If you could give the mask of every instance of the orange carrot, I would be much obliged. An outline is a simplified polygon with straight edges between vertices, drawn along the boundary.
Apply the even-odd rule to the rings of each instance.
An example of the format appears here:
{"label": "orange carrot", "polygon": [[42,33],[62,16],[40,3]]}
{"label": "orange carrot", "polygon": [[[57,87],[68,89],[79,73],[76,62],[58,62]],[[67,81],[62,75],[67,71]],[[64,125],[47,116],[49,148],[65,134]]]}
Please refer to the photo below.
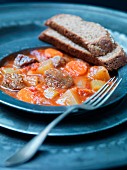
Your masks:
{"label": "orange carrot", "polygon": [[62,58],[63,54],[63,53],[57,50],[52,48],[47,48],[49,49],[46,49],[44,53],[47,58],[51,58],[55,56],[61,56]]}
{"label": "orange carrot", "polygon": [[88,64],[80,60],[76,60],[74,61],[70,61],[70,62],[66,64],[65,69],[70,75],[74,76],[78,76],[83,75],[87,72],[88,66]]}
{"label": "orange carrot", "polygon": [[51,105],[51,102],[53,101],[48,101],[44,96],[42,91],[39,90],[35,87],[31,87],[29,88],[24,88],[19,91],[17,95],[17,97],[18,99],[23,101],[26,102],[34,104],[39,104],[44,105],[42,104],[47,105]]}
{"label": "orange carrot", "polygon": [[17,94],[17,97],[18,99],[26,102],[33,103],[34,105],[34,99],[33,101],[34,97],[33,99],[34,96],[32,92],[32,91],[29,90],[29,88],[25,88],[21,89]]}

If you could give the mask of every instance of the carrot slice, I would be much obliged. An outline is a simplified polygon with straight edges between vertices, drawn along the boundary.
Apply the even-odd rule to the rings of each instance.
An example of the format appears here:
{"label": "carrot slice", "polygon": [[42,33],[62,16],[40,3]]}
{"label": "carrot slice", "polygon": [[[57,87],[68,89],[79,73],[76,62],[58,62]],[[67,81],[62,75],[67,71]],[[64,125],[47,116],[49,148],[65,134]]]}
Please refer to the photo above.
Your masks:
{"label": "carrot slice", "polygon": [[46,49],[44,53],[47,58],[51,58],[55,56],[61,56],[62,58],[63,54],[63,53],[57,50],[52,48],[47,48],[49,49]]}
{"label": "carrot slice", "polygon": [[70,61],[70,62],[66,64],[65,69],[70,75],[74,76],[78,76],[83,75],[87,72],[88,66],[88,64],[80,60],[76,60],[74,61]]}
{"label": "carrot slice", "polygon": [[33,103],[34,105],[34,96],[32,92],[32,91],[29,90],[29,88],[25,88],[21,89],[17,94],[17,97],[18,99],[26,102]]}
{"label": "carrot slice", "polygon": [[42,104],[47,105],[52,105],[52,104],[51,102],[53,101],[48,101],[44,96],[43,93],[44,92],[39,90],[35,87],[31,87],[29,88],[24,88],[20,90],[17,94],[17,97],[18,99],[23,101],[26,102],[34,104],[38,104],[41,105],[39,104],[44,105]]}

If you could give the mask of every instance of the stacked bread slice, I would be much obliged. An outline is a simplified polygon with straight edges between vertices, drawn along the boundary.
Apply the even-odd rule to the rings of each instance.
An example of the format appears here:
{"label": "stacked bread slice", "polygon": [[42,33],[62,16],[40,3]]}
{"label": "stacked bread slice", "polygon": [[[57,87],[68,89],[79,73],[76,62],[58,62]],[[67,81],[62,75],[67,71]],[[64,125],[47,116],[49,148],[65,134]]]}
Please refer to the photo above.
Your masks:
{"label": "stacked bread slice", "polygon": [[115,70],[123,66],[127,63],[127,59],[126,55],[124,51],[111,37],[108,31],[103,27],[98,24],[91,22],[85,21],[81,18],[77,16],[73,15],[65,14],[60,14],[48,19],[44,24],[50,27],[44,31],[39,35],[39,39],[47,42],[52,44],[53,45],[57,48],[73,56],[84,60],[92,64],[105,66],[109,71]]}

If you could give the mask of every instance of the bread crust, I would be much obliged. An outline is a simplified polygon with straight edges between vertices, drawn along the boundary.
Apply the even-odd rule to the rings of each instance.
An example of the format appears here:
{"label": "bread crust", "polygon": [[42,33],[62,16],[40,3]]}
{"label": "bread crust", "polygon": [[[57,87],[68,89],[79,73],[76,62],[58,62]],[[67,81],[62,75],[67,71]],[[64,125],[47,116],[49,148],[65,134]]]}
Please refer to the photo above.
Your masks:
{"label": "bread crust", "polygon": [[[88,22],[81,19],[80,17],[66,14],[60,14],[48,19],[45,23],[45,25],[48,26],[57,31],[61,34],[65,36],[71,40],[75,43],[80,45],[80,46],[84,47],[89,51],[95,56],[99,56],[104,55],[112,51],[115,47],[116,46],[113,40],[110,36],[109,32],[103,27],[98,24],[92,22]],[[72,16],[75,17],[75,20],[79,20],[79,22],[84,23],[88,24],[86,25],[90,25],[92,26],[97,28],[95,29],[99,29],[98,32],[101,31],[105,33],[96,39],[92,39],[94,40],[90,41],[75,33],[77,32],[73,31],[72,31],[67,28],[66,25],[62,24],[61,25],[58,21],[57,23],[57,19],[61,19],[61,23],[62,23],[62,18],[64,19],[65,17],[70,19]],[[84,33],[85,31],[85,25],[84,27]],[[90,34],[89,36],[91,36]]]}
{"label": "bread crust", "polygon": [[[116,55],[112,57],[112,55],[113,55],[112,53],[114,52],[112,52],[108,54],[105,56],[104,56],[98,57],[99,62],[100,60],[100,65],[102,62],[104,67],[105,66],[108,70],[113,71],[111,70],[116,70],[121,67],[127,64],[127,56],[122,48],[121,48],[117,43],[116,48],[119,48],[119,52],[115,54]],[[104,59],[104,57],[106,58],[107,55],[110,55],[111,57],[109,57],[106,59]],[[117,49],[112,50],[114,51]]]}
{"label": "bread crust", "polygon": [[[114,50],[110,53],[104,56],[95,57],[91,54],[89,52],[87,53],[86,49],[83,48],[72,42],[71,44],[69,39],[68,41],[67,37],[66,40],[61,40],[60,36],[64,37],[57,32],[49,28],[40,34],[39,39],[43,41],[47,42],[53,45],[57,48],[64,51],[65,52],[77,58],[83,59],[83,60],[95,65],[101,65],[105,67],[110,71],[116,70],[121,67],[125,65],[127,62],[127,58],[125,53],[121,47],[117,44],[116,43],[116,48],[115,48],[117,52],[118,53],[114,54]],[[52,33],[53,32],[59,36],[54,36]],[[50,33],[51,32],[51,35]]]}

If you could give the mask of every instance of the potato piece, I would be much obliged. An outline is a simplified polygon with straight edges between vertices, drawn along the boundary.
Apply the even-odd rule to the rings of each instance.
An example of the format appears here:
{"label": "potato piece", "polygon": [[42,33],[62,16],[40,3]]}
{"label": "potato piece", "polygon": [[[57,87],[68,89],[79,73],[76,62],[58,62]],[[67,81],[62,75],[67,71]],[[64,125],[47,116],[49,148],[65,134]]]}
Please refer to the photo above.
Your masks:
{"label": "potato piece", "polygon": [[94,66],[90,68],[90,71],[88,75],[94,79],[105,81],[108,81],[110,78],[110,76],[107,69],[105,67],[101,66]]}
{"label": "potato piece", "polygon": [[44,93],[43,93],[46,98],[48,99],[52,99],[58,95],[59,95],[59,92],[53,88],[51,87],[47,88],[45,91],[44,89]]}
{"label": "potato piece", "polygon": [[19,70],[14,68],[8,68],[2,67],[2,71],[4,74],[8,73],[12,74],[10,73],[19,73]]}
{"label": "potato piece", "polygon": [[39,81],[39,77],[38,77],[34,75],[27,75],[29,76],[25,76],[23,79],[26,86],[37,86],[37,85]]}
{"label": "potato piece", "polygon": [[91,86],[94,91],[96,91],[100,89],[106,82],[101,80],[92,80],[91,82]]}
{"label": "potato piece", "polygon": [[37,68],[38,69],[34,71],[34,74],[44,74],[45,71],[50,69],[53,68],[54,68],[52,61],[52,59],[51,61],[50,59],[45,61]]}
{"label": "potato piece", "polygon": [[80,88],[89,88],[90,84],[90,80],[87,78],[83,76],[79,77],[76,77],[74,80],[75,85]]}
{"label": "potato piece", "polygon": [[67,90],[56,102],[57,104],[66,105],[74,105],[82,103],[81,102],[77,89],[78,88],[74,88]]}

